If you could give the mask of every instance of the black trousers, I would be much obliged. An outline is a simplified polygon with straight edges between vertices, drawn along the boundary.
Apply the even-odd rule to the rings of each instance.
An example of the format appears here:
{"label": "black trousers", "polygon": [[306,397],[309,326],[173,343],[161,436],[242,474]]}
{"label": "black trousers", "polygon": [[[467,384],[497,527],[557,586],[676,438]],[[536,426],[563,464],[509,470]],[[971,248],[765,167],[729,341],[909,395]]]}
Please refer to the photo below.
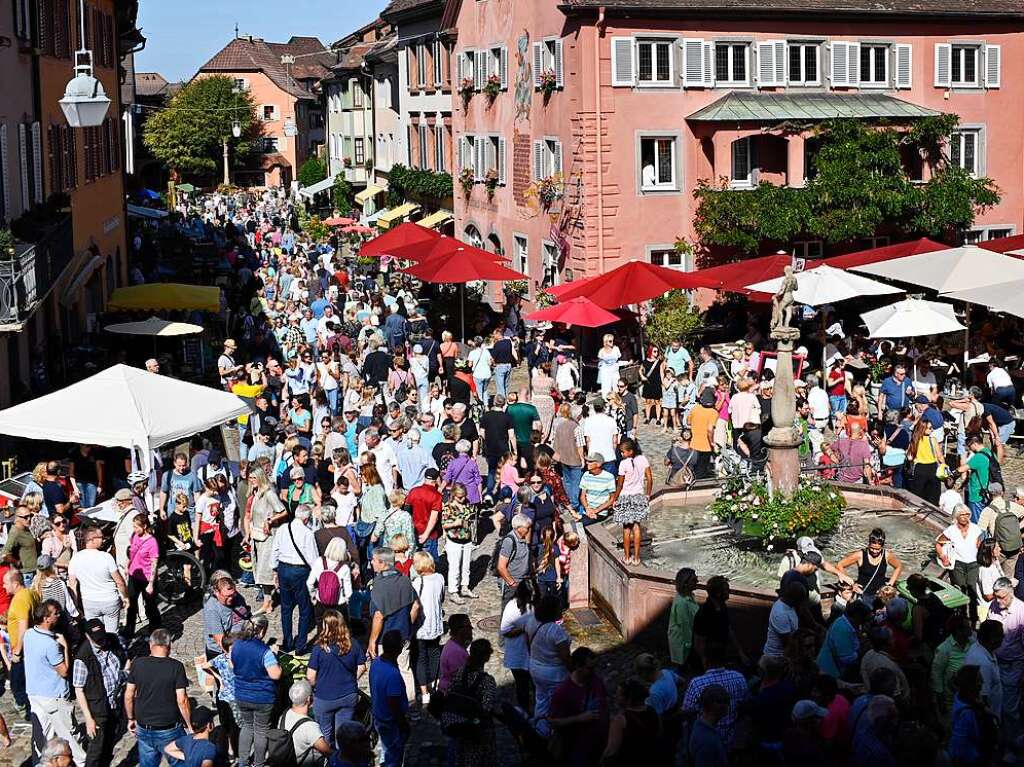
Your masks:
{"label": "black trousers", "polygon": [[127,584],[129,603],[126,616],[125,635],[129,637],[134,636],[138,613],[138,598],[142,597],[150,630],[160,627],[162,623],[155,591],[151,594],[146,591],[149,582],[135,574],[129,577]]}
{"label": "black trousers", "polygon": [[114,747],[118,739],[119,729],[119,715],[117,711],[105,712],[98,715],[94,714],[93,717],[96,724],[96,737],[87,738],[85,767],[107,767],[111,764]]}

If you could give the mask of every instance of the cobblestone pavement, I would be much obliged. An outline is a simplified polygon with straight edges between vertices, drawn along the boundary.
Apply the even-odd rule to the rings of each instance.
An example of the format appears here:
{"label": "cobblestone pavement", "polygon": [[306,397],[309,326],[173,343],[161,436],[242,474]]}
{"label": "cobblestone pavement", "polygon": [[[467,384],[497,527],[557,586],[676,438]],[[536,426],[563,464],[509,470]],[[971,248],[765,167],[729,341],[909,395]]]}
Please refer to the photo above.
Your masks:
{"label": "cobblestone pavement", "polygon": [[[496,650],[488,669],[495,677],[504,697],[511,702],[514,698],[512,677],[502,666],[502,654],[497,639],[498,620],[500,612],[500,594],[495,579],[487,574],[487,563],[495,542],[494,533],[490,532],[475,550],[472,572],[473,590],[481,597],[462,606],[448,605],[448,614],[468,610],[476,629],[475,636],[490,638]],[[624,645],[616,631],[607,623],[591,626],[583,626],[570,613],[566,618],[566,625],[573,637],[574,646],[586,644],[600,654],[599,670],[610,689],[627,673],[635,656],[644,651],[665,652],[656,639],[650,647],[639,643]],[[185,662],[191,685],[190,694],[206,706],[213,703],[199,688],[192,659],[203,654],[203,628],[198,604],[186,608],[174,608],[164,614],[165,625],[175,634],[174,656]],[[424,715],[415,724],[405,763],[414,767],[440,767],[445,764],[445,739],[430,716]],[[0,767],[28,764],[30,749],[30,727],[17,719],[10,693],[0,696],[0,710],[11,727],[15,745],[8,749],[0,749]],[[663,486],[665,475],[662,459],[670,446],[672,435],[653,425],[640,425],[638,438],[654,469],[656,490]],[[498,727],[498,756],[501,767],[516,767],[525,761],[515,740],[504,728]],[[126,736],[118,745],[113,762],[114,767],[129,767],[137,762],[134,750],[134,737]],[[1024,461],[1013,452],[1004,469],[1004,475],[1009,486],[1024,485]],[[545,428],[551,419],[552,400],[539,388],[530,400],[539,408]],[[275,611],[271,624],[271,637],[280,624]],[[258,600],[254,590],[243,590],[252,604]],[[526,373],[520,369],[513,382],[522,385]]]}

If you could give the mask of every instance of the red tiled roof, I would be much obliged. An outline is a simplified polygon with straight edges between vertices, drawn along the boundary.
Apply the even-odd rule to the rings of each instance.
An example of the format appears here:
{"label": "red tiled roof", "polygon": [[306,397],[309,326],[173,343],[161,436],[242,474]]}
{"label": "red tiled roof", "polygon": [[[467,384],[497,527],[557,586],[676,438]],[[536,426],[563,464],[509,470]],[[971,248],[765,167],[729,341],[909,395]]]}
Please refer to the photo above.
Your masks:
{"label": "red tiled roof", "polygon": [[158,73],[148,72],[135,72],[135,85],[136,95],[146,97],[157,96],[166,94],[169,83],[163,76]]}
{"label": "red tiled roof", "polygon": [[[278,87],[297,98],[315,99],[316,95],[302,86],[295,77],[319,77],[328,75],[327,67],[333,60],[332,55],[316,38],[294,37],[287,43],[268,43],[260,38],[238,37],[232,40],[200,68],[199,72],[218,72],[227,73],[251,71],[260,71],[267,75]],[[295,69],[291,77],[281,61],[283,55],[297,56],[322,51],[324,56],[315,56],[297,60],[292,66],[301,68],[303,72],[315,71],[315,74],[300,74]]]}
{"label": "red tiled roof", "polygon": [[444,4],[443,0],[392,0],[381,15],[384,18],[416,10],[427,10],[429,6],[436,6],[439,12],[443,10]]}
{"label": "red tiled roof", "polygon": [[721,12],[782,13],[826,13],[832,15],[862,14],[881,15],[913,15],[924,14],[950,16],[998,16],[1024,18],[1024,6],[1017,0],[767,0],[713,0],[703,3],[696,3],[692,0],[562,0],[560,7],[564,10],[591,9],[595,10],[603,6],[608,9],[668,13],[672,12],[689,15]]}
{"label": "red tiled roof", "polygon": [[290,161],[281,154],[277,152],[266,154],[261,157],[260,166],[262,170],[268,170],[276,166],[285,167],[291,167]]}

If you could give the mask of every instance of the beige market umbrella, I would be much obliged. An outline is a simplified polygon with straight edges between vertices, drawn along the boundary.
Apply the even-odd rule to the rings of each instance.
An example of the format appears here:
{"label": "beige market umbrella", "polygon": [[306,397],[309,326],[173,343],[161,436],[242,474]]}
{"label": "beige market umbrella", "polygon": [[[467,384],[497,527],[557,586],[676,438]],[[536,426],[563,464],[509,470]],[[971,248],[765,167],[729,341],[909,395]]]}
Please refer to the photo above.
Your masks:
{"label": "beige market umbrella", "polygon": [[[822,265],[796,274],[798,288],[793,295],[796,302],[815,307],[859,297],[903,293],[901,289],[866,278],[826,265]],[[776,293],[783,282],[783,276],[773,279],[746,285],[746,289],[755,292]]]}
{"label": "beige market umbrella", "polygon": [[954,313],[953,305],[913,298],[909,298],[865,313],[860,315],[868,329],[870,338],[904,338],[964,331],[966,327],[959,322]]}
{"label": "beige market umbrella", "polygon": [[972,304],[983,305],[992,310],[1024,318],[1024,280],[1018,279],[997,284],[962,290],[957,290],[945,294],[947,298],[959,300]]}
{"label": "beige market umbrella", "polygon": [[158,337],[175,337],[195,334],[204,332],[203,326],[188,323],[168,321],[154,316],[146,320],[138,322],[120,323],[106,326],[103,330],[119,334]]}

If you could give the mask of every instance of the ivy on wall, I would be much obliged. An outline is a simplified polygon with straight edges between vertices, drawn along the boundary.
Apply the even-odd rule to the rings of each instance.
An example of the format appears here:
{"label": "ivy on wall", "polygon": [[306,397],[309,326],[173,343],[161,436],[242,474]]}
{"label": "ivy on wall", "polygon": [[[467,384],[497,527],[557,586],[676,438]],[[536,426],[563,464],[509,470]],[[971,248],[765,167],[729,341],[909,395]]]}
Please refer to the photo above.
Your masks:
{"label": "ivy on wall", "polygon": [[400,164],[392,165],[388,175],[388,206],[401,205],[411,194],[426,198],[443,199],[453,196],[453,182],[451,174],[421,169],[412,169]]}

